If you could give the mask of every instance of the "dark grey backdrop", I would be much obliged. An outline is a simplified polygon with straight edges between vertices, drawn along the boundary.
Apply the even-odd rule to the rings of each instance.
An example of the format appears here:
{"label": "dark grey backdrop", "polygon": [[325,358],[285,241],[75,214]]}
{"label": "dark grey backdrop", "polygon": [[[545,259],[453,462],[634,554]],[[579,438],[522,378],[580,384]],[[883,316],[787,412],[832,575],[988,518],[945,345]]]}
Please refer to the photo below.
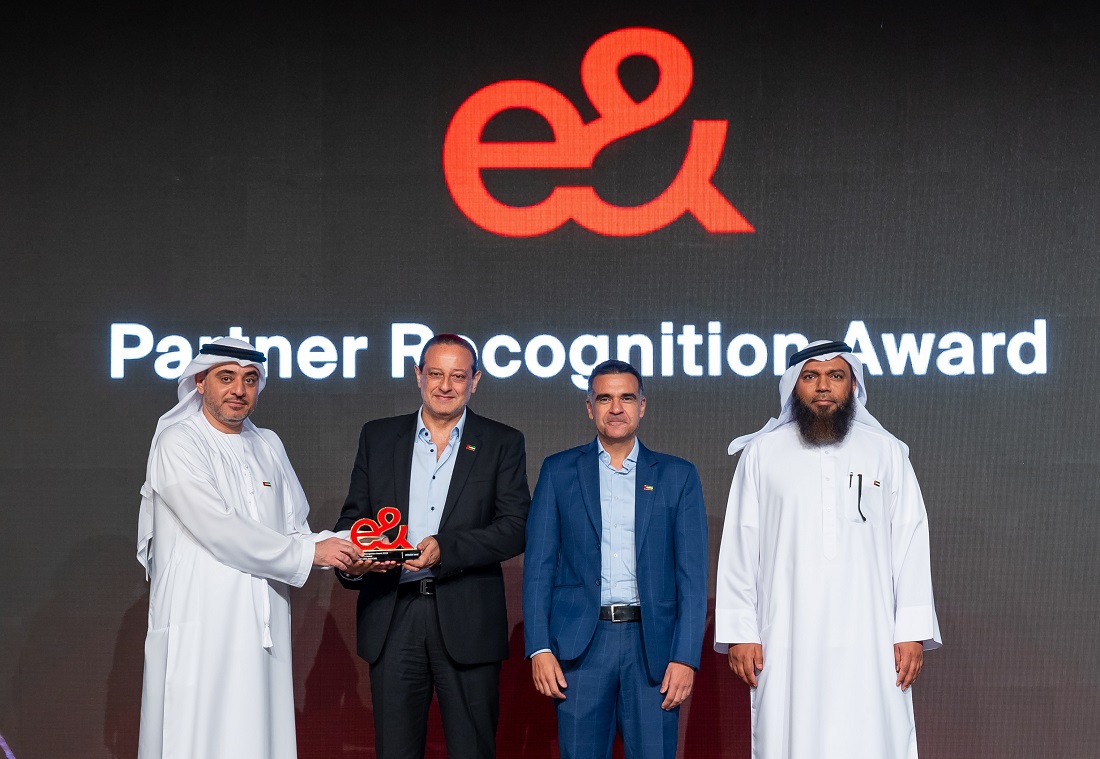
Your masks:
{"label": "dark grey backdrop", "polygon": [[[950,3],[728,4],[680,10],[593,3],[581,7],[419,3],[403,15],[351,2],[197,10],[149,4],[74,13],[40,9],[11,17],[0,54],[0,334],[4,359],[0,379],[0,731],[18,758],[134,756],[147,596],[134,553],[135,519],[148,442],[157,417],[174,403],[174,386],[136,364],[121,381],[108,378],[108,326],[130,321],[195,338],[242,324],[249,335],[369,335],[372,342],[355,381],[272,380],[255,420],[281,433],[313,505],[315,527],[329,526],[342,500],[358,427],[366,419],[416,408],[415,384],[389,378],[389,324],[409,320],[483,340],[493,334],[659,333],[659,321],[723,322],[726,341],[740,332],[840,337],[851,319],[866,319],[872,332],[1019,331],[1048,320],[1048,373],[871,378],[870,407],[910,447],[931,515],[934,580],[946,647],[929,656],[915,698],[922,756],[1091,757],[1100,752],[1100,672],[1093,651],[1100,610],[1097,561],[1097,330],[1100,68],[1096,15],[1068,5],[1008,2],[992,13]],[[695,84],[684,106],[668,120],[603,152],[591,173],[507,172],[493,178],[501,200],[531,203],[560,181],[590,181],[608,201],[635,205],[656,196],[677,172],[693,117],[729,120],[729,136],[714,183],[757,228],[754,235],[709,235],[690,217],[643,238],[603,238],[570,224],[543,237],[509,240],[466,221],[449,197],[440,166],[443,136],[455,108],[478,87],[511,77],[555,86],[592,119],[578,75],[581,55],[601,34],[631,25],[655,26],[682,39],[695,60]],[[295,636],[299,740],[303,756],[373,756],[365,666],[353,659],[351,599],[322,576],[296,594]],[[721,378],[653,378],[642,434],[648,445],[691,458],[702,472],[711,520],[712,572],[733,462],[724,447],[775,412],[776,379],[769,371],[747,380],[726,371]],[[473,407],[527,431],[531,484],[544,455],[589,437],[581,396],[563,374],[543,382],[522,371],[511,380],[484,379]],[[686,756],[747,756],[747,701],[718,657],[708,656],[684,725]],[[547,756],[553,727],[550,708],[533,694],[523,661],[505,665],[502,755]],[[531,120],[501,121],[502,136],[524,140]],[[642,88],[654,72],[636,61],[622,74]],[[517,634],[520,561],[508,566]]]}

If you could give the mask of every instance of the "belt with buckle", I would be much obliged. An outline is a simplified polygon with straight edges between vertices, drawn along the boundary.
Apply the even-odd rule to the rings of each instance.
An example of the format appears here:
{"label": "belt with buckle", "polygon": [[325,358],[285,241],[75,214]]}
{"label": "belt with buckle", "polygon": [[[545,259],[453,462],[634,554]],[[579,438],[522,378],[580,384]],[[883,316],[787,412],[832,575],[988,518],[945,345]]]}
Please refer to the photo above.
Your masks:
{"label": "belt with buckle", "polygon": [[412,594],[426,596],[432,596],[436,595],[435,582],[434,578],[424,578],[417,581],[411,581],[400,583],[398,589],[399,594]]}
{"label": "belt with buckle", "polygon": [[609,606],[601,606],[599,614],[599,620],[615,622],[638,622],[641,618],[641,607],[637,605],[616,604]]}

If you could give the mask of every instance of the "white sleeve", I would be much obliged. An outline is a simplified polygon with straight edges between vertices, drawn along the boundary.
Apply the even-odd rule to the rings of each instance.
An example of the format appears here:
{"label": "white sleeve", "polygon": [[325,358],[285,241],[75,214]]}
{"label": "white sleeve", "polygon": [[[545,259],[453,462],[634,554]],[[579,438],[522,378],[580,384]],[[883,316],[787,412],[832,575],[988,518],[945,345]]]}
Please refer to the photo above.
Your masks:
{"label": "white sleeve", "polygon": [[724,654],[731,643],[760,643],[758,616],[758,583],[760,556],[759,545],[759,497],[756,446],[750,445],[742,454],[733,479],[727,504],[718,563],[715,620],[715,650]]}
{"label": "white sleeve", "polygon": [[160,441],[155,461],[158,496],[188,533],[219,562],[241,572],[299,587],[305,583],[312,565],[314,549],[311,536],[282,534],[234,510],[223,499],[206,454],[191,436],[176,427],[165,432]]}
{"label": "white sleeve", "polygon": [[891,491],[891,550],[895,605],[894,642],[922,641],[926,650],[938,649],[942,643],[934,602],[930,568],[929,538],[926,509],[916,476],[908,457],[899,449],[896,455],[895,465],[901,474],[896,491]]}

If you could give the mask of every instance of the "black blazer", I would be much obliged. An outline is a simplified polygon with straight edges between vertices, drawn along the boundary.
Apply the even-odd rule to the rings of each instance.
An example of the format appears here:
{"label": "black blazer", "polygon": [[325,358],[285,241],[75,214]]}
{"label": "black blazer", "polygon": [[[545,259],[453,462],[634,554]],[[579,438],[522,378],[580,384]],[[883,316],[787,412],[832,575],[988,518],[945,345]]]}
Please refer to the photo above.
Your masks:
{"label": "black blazer", "polygon": [[[530,503],[524,437],[520,431],[468,411],[436,540],[441,552],[436,600],[443,640],[450,656],[460,664],[482,664],[508,658],[508,630],[504,584],[500,562],[524,552],[526,520]],[[416,413],[367,422],[362,429],[348,494],[335,530],[349,529],[360,517],[376,518],[378,510],[391,505],[401,510],[403,524],[408,522],[409,485],[416,420]],[[357,606],[357,653],[368,662],[376,662],[385,643],[395,605],[400,572],[368,573],[356,582],[337,576],[345,587],[359,591]]]}

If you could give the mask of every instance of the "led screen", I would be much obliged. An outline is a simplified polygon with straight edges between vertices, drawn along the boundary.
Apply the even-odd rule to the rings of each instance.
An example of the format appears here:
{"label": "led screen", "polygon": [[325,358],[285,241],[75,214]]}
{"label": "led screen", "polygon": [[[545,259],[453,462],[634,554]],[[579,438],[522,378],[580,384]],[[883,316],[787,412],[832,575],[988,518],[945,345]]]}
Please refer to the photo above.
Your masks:
{"label": "led screen", "polygon": [[[946,4],[648,6],[621,4],[417,5],[401,15],[366,2],[293,6],[230,4],[213,13],[155,5],[13,16],[0,64],[0,248],[3,252],[0,508],[0,747],[16,758],[135,756],[148,588],[134,555],[138,495],[155,420],[175,403],[175,378],[206,337],[245,336],[270,353],[272,376],[253,420],[280,433],[311,502],[314,529],[332,527],[344,497],[361,424],[418,408],[412,367],[425,338],[456,331],[477,345],[485,370],[471,408],[525,431],[531,485],[545,455],[592,439],[580,388],[601,358],[627,357],[647,375],[648,410],[639,433],[648,446],[693,460],[701,472],[709,516],[711,599],[726,496],[735,464],[725,447],[778,412],[778,377],[787,356],[815,338],[848,339],[867,363],[870,410],[909,446],[930,514],[933,576],[945,647],[929,655],[914,697],[921,757],[1094,757],[1100,752],[1100,670],[1092,653],[1099,620],[1100,448],[1095,401],[1100,181],[1100,58],[1095,19],[1070,5],[1005,4],[993,12]],[[301,756],[374,757],[367,666],[354,655],[354,598],[324,574],[294,593],[295,696]],[[748,757],[748,697],[719,656],[708,651],[681,721],[683,757]],[[501,756],[556,756],[553,708],[534,691],[522,653],[521,558],[506,564],[513,655],[502,671]],[[432,730],[428,753],[445,755],[440,732]]]}

